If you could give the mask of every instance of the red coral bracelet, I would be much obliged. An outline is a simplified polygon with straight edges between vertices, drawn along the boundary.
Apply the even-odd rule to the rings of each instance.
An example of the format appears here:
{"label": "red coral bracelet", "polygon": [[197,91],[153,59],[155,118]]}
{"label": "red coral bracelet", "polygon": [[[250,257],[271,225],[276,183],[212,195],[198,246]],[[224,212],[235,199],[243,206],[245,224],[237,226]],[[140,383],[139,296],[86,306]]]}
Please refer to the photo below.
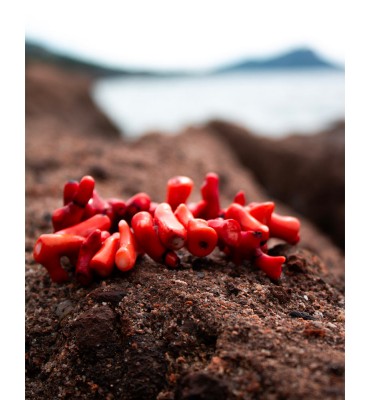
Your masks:
{"label": "red coral bracelet", "polygon": [[94,178],[85,175],[80,181],[68,181],[63,187],[63,206],[52,213],[54,233],[41,235],[36,242],[34,248],[34,259],[46,268],[52,281],[59,283],[65,282],[70,278],[60,261],[61,257],[67,256],[75,267],[76,278],[82,285],[88,285],[95,277],[106,278],[116,269],[125,272],[133,269],[140,254],[145,254],[156,262],[176,269],[180,264],[178,250],[184,249],[196,257],[205,257],[212,253],[216,247],[231,261],[236,264],[241,264],[245,261],[251,261],[269,277],[275,281],[281,277],[285,257],[267,255],[267,241],[271,238],[277,238],[294,245],[300,240],[300,223],[297,218],[280,215],[274,211],[276,205],[272,202],[252,202],[247,204],[245,193],[241,190],[235,196],[233,202],[221,210],[218,185],[219,179],[217,173],[208,173],[201,187],[201,198],[198,202],[186,203],[194,186],[193,180],[185,176],[175,176],[168,180],[166,201],[159,203],[152,201],[149,195],[144,192],[138,193],[125,201],[117,198],[102,199],[96,190]]}

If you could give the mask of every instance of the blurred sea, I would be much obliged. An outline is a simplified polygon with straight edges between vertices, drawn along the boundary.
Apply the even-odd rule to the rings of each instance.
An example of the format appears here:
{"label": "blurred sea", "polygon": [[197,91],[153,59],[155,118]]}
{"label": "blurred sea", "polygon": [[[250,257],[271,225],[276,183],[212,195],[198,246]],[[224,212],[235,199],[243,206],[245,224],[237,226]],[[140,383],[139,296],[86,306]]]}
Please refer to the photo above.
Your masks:
{"label": "blurred sea", "polygon": [[223,119],[243,125],[257,134],[280,137],[293,132],[305,134],[313,133],[344,117],[345,113],[345,94],[344,73],[339,70],[293,70],[263,71],[210,75],[203,75],[179,77],[164,77],[107,78],[97,81],[93,89],[93,97],[97,104],[128,137],[137,137],[151,130],[158,130],[169,133],[175,133],[186,126],[205,122],[213,118]]}

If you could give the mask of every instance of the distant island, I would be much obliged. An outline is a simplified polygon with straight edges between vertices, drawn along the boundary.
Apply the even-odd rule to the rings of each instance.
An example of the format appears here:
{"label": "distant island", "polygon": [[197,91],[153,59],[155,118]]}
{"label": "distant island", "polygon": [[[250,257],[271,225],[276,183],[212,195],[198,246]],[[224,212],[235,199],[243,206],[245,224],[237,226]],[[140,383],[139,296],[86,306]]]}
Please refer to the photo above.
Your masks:
{"label": "distant island", "polygon": [[80,58],[65,54],[56,50],[43,46],[43,45],[26,40],[25,45],[25,58],[26,64],[30,62],[41,62],[54,65],[57,65],[65,69],[84,73],[95,77],[116,76],[131,75],[134,74],[121,68],[112,68]]}
{"label": "distant island", "polygon": [[327,61],[322,58],[314,51],[308,48],[302,48],[298,49],[295,49],[285,53],[276,56],[257,59],[252,59],[231,63],[219,68],[214,69],[214,73],[224,73],[257,70],[288,69],[302,69],[313,68],[336,69],[343,69],[343,67]]}
{"label": "distant island", "polygon": [[147,69],[120,68],[111,67],[80,57],[73,56],[45,46],[39,43],[36,43],[26,39],[25,44],[25,58],[26,64],[30,62],[39,62],[56,65],[70,71],[81,72],[94,78],[111,77],[115,76],[126,77],[148,76],[155,77],[166,77],[192,75],[189,72],[165,71]]}
{"label": "distant island", "polygon": [[[70,70],[74,70],[86,73],[94,77],[121,76],[159,76],[163,77],[168,76],[172,76],[191,75],[191,72],[163,72],[155,70],[137,70],[121,68],[112,68],[80,58],[64,54],[53,49],[47,48],[43,45],[26,40],[25,45],[25,54],[26,62],[39,61],[54,64]],[[293,69],[306,69],[311,68],[344,70],[343,66],[335,64],[325,60],[310,48],[298,48],[279,55],[257,59],[248,59],[240,61],[236,61],[210,70],[208,74],[220,74],[236,72],[264,70]]]}

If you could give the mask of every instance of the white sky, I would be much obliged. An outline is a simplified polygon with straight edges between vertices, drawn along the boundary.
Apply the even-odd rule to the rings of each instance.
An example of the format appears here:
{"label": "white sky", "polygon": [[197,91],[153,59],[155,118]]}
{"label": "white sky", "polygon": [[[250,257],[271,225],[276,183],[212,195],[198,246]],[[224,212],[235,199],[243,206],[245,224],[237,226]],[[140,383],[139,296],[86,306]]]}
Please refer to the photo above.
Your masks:
{"label": "white sky", "polygon": [[117,66],[163,68],[205,68],[240,57],[260,56],[303,45],[309,46],[330,59],[344,63],[345,12],[343,0],[312,0],[308,1],[286,0],[223,1],[189,0],[168,1],[158,0],[144,1],[140,0],[130,1],[106,0],[102,1],[68,0],[58,2],[47,0],[30,0],[24,3],[26,8],[25,29],[26,37],[36,39],[87,58]]}

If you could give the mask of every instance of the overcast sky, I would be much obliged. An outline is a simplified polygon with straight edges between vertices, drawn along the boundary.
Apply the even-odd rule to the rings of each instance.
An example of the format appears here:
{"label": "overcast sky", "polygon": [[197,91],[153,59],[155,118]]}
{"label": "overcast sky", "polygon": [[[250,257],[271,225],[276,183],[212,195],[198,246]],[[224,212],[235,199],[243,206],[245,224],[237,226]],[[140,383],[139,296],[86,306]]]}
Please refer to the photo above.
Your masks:
{"label": "overcast sky", "polygon": [[242,57],[261,56],[300,46],[308,46],[334,61],[344,62],[344,1],[321,0],[299,1],[295,0],[213,1],[174,0],[170,1],[153,0],[147,1],[124,1],[106,0],[102,1],[66,0],[62,1],[38,0],[25,1],[26,13],[25,33],[27,38],[43,41],[48,44],[93,60],[116,66],[123,66],[161,68],[205,68]]}

